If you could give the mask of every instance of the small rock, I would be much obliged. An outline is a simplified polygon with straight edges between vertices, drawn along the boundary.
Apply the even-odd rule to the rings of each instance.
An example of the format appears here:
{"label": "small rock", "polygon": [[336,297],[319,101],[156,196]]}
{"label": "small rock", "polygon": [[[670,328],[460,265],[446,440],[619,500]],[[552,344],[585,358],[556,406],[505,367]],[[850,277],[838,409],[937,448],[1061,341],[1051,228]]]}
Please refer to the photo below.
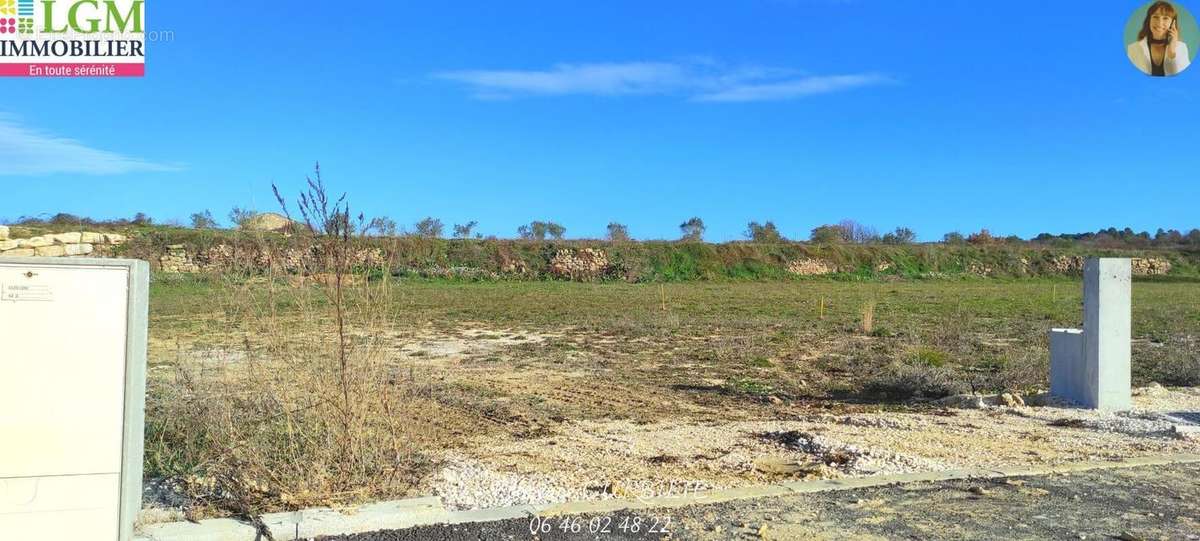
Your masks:
{"label": "small rock", "polygon": [[812,468],[801,464],[796,461],[785,458],[775,457],[761,457],[754,460],[753,464],[755,469],[763,473],[786,475],[791,475],[808,471]]}
{"label": "small rock", "polygon": [[963,394],[946,397],[936,401],[935,404],[947,407],[963,409],[983,409],[987,407],[982,396],[971,394]]}
{"label": "small rock", "polygon": [[1008,393],[1004,393],[1000,395],[1000,402],[1006,407],[1012,408],[1025,406],[1025,402],[1018,394]]}
{"label": "small rock", "polygon": [[1161,394],[1165,391],[1164,387],[1160,384],[1156,382],[1151,382],[1150,384],[1144,387],[1136,388],[1131,391],[1132,396],[1151,396]]}
{"label": "small rock", "polygon": [[267,212],[256,214],[242,221],[238,226],[239,229],[247,231],[257,231],[261,232],[270,231],[280,231],[288,229],[293,223],[290,219],[280,214]]}
{"label": "small rock", "polygon": [[1200,427],[1176,424],[1171,426],[1171,432],[1174,437],[1178,439],[1185,440],[1200,439]]}

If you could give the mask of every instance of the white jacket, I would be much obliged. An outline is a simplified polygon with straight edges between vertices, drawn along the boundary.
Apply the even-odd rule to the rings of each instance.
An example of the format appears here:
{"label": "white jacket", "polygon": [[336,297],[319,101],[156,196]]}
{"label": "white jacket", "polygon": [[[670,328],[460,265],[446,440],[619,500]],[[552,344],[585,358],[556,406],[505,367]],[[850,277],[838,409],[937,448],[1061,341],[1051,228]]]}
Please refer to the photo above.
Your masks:
{"label": "white jacket", "polygon": [[[1168,54],[1164,61],[1164,71],[1166,76],[1173,76],[1185,70],[1190,65],[1189,53],[1186,43],[1180,40],[1174,40],[1170,45],[1175,50],[1175,58],[1171,59]],[[1136,42],[1130,44],[1127,49],[1128,57],[1135,66],[1148,75],[1152,73],[1151,55],[1147,39],[1144,38]]]}

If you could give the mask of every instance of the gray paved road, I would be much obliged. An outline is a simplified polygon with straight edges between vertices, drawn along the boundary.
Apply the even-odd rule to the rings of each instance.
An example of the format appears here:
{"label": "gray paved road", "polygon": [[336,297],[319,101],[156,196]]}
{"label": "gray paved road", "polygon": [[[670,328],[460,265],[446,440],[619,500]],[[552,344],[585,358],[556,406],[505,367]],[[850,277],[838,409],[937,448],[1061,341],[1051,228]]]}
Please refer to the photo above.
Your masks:
{"label": "gray paved road", "polygon": [[[1200,540],[1200,464],[1101,470],[1061,475],[982,481],[952,481],[769,498],[634,514],[620,513],[609,516],[567,517],[579,525],[581,533],[562,532],[562,518],[552,520],[549,533],[530,534],[530,519],[448,526],[434,526],[330,538],[321,541],[426,541],[524,539],[559,540],[679,539],[684,540],[766,539],[1162,539]],[[593,534],[587,531],[606,523],[609,533]],[[655,523],[667,529],[668,533],[646,531]],[[635,519],[641,518],[639,532],[632,532]]]}

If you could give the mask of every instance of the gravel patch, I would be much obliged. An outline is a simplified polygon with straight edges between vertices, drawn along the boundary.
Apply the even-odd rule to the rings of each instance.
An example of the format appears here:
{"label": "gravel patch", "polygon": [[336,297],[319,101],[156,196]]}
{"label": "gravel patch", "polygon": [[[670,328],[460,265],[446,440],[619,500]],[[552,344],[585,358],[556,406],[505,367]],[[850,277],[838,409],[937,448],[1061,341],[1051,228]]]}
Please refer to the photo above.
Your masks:
{"label": "gravel patch", "polygon": [[[714,489],[753,485],[786,479],[831,478],[945,469],[945,464],[884,450],[846,443],[806,431],[811,425],[777,421],[721,423],[704,425],[667,423],[639,424],[623,421],[572,423],[553,437],[494,443],[487,448],[476,448],[471,455],[452,454],[445,457],[447,464],[429,487],[451,507],[465,509],[613,498],[668,496]],[[787,470],[764,468],[764,463],[791,465]]]}
{"label": "gravel patch", "polygon": [[588,495],[586,490],[565,486],[560,480],[548,475],[520,475],[499,472],[478,461],[459,456],[449,458],[450,465],[440,471],[435,485],[437,494],[441,496],[446,507],[454,510],[507,507],[519,504],[546,504],[585,499]]}
{"label": "gravel patch", "polygon": [[146,478],[143,482],[143,508],[138,517],[137,522],[142,525],[149,524],[180,521],[185,519],[185,508],[190,500],[182,491],[177,482],[172,480],[157,478]]}
{"label": "gravel patch", "polygon": [[1179,438],[1171,422],[1158,415],[1162,411],[1200,410],[1200,391],[1148,388],[1136,392],[1134,412],[1096,412],[1072,407],[988,406],[983,408],[846,414],[820,413],[786,421],[682,422],[637,423],[625,420],[583,421],[561,424],[553,435],[531,439],[508,436],[479,439],[474,446],[445,456],[447,466],[425,487],[457,510],[612,498],[649,497],[764,484],[788,480],[868,476],[964,468],[1028,466],[1164,454],[1200,452],[1200,440]]}

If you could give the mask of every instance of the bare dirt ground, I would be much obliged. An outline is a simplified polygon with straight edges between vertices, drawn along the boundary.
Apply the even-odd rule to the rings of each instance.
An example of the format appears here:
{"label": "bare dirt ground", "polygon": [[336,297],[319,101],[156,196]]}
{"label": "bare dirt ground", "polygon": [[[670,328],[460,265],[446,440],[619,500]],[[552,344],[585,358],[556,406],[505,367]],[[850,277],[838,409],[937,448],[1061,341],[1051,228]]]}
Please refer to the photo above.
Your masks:
{"label": "bare dirt ground", "polygon": [[[643,375],[616,370],[613,361],[594,358],[586,351],[564,349],[562,362],[577,369],[565,370],[556,362],[531,362],[525,352],[555,343],[566,335],[474,327],[448,338],[444,333],[406,336],[400,357],[441,375],[446,385],[487,389],[494,400],[476,413],[492,426],[458,448],[442,453],[443,466],[426,481],[427,493],[441,495],[449,506],[464,509],[617,497],[648,496],[759,484],[785,479],[829,478],[965,468],[1038,465],[1200,451],[1200,441],[1179,438],[1159,412],[1200,411],[1200,389],[1151,387],[1138,390],[1133,413],[1108,414],[1063,407],[992,407],[985,409],[952,409],[931,404],[902,408],[846,403],[795,401],[766,395],[739,400],[740,408],[729,409],[728,381],[686,379],[687,370],[656,371],[650,366]],[[677,377],[691,384],[676,384],[674,394],[663,394],[661,377]],[[588,338],[603,345],[605,336]],[[505,359],[524,358],[514,366]],[[710,393],[725,400],[713,403]]]}
{"label": "bare dirt ground", "polygon": [[[631,365],[621,362],[623,348],[658,348],[652,338],[633,344],[579,330],[552,332],[490,327],[475,323],[450,331],[429,325],[394,334],[394,361],[437,380],[439,396],[475,422],[458,447],[438,452],[439,467],[423,483],[421,493],[440,495],[450,508],[468,509],[634,496],[654,496],[767,483],[784,479],[830,478],[993,466],[1038,465],[1200,451],[1200,441],[1178,438],[1158,412],[1200,411],[1200,389],[1152,387],[1138,390],[1133,413],[1106,414],[1065,407],[992,407],[985,409],[954,409],[930,404],[902,407],[845,401],[795,400],[762,393],[739,393],[719,371],[686,366]],[[188,362],[235,363],[241,358],[237,349],[186,349]],[[595,350],[611,351],[607,358]]]}

